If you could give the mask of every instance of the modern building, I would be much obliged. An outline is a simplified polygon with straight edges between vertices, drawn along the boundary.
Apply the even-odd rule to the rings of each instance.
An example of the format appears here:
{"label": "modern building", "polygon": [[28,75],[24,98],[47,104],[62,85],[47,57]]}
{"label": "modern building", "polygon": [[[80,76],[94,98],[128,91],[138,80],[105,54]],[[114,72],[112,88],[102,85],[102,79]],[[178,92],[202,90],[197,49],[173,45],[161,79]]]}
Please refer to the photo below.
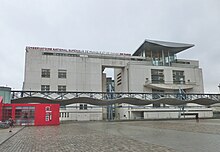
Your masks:
{"label": "modern building", "polygon": [[[194,46],[191,44],[176,43],[150,40],[145,40],[144,42],[132,55],[128,53],[115,53],[98,51],[94,51],[70,49],[48,48],[42,47],[26,47],[25,72],[23,90],[28,91],[47,91],[70,92],[108,92],[110,90],[115,92],[134,93],[152,93],[152,99],[156,99],[164,93],[182,94],[187,93],[204,93],[202,70],[199,66],[199,61],[194,60],[178,59],[177,54]],[[115,105],[114,106],[115,119],[146,118],[180,117],[175,106],[173,109],[163,104],[152,104],[150,109],[146,108],[136,108],[130,105],[121,103],[123,104]],[[105,119],[106,117],[107,110],[102,107],[97,108],[93,108],[93,105],[88,105],[84,103],[74,104],[68,106],[76,108],[67,110],[68,105],[62,110],[61,108],[61,113],[65,115],[60,118],[62,119],[87,120],[98,120]],[[114,68],[114,85],[110,85],[109,81],[103,72],[106,68]],[[212,110],[208,108],[204,107],[200,115],[204,117],[212,116]],[[157,110],[154,109],[152,114],[152,108],[157,108]],[[160,111],[161,116],[157,115]],[[114,86],[114,89],[108,88]],[[87,107],[91,107],[89,111]],[[64,113],[68,110],[68,114]],[[174,113],[171,117],[170,113]],[[91,116],[96,112],[96,115]],[[196,104],[191,104],[192,106]],[[194,111],[199,109],[194,109]]]}
{"label": "modern building", "polygon": [[126,66],[123,68],[116,70],[115,75],[117,82],[116,87],[116,91],[141,92],[161,92],[178,92],[180,88],[186,92],[199,93],[204,93],[202,70],[199,66],[199,61],[192,60],[178,59],[177,54],[185,50],[194,46],[195,45],[190,44],[186,44],[166,42],[158,41],[147,40],[133,53],[132,57],[141,57],[145,59],[137,59],[136,62],[128,62]]}

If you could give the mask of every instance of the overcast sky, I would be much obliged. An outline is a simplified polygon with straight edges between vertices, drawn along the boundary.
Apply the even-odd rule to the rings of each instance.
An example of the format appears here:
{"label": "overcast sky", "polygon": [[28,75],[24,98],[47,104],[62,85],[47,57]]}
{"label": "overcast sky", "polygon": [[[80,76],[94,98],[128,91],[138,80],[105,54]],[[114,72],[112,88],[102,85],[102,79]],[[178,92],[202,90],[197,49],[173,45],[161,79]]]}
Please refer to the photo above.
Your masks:
{"label": "overcast sky", "polygon": [[195,44],[193,48],[187,50],[179,54],[177,58],[199,60],[200,66],[203,70],[204,87],[206,93],[219,93],[218,86],[220,82],[220,20],[220,0],[50,0],[24,0],[20,1],[16,0],[0,0],[0,81],[0,86],[7,86],[21,90],[24,76],[25,46],[34,46],[53,47],[75,49],[84,49],[97,51],[124,52],[132,53],[142,44],[145,39],[168,41]]}

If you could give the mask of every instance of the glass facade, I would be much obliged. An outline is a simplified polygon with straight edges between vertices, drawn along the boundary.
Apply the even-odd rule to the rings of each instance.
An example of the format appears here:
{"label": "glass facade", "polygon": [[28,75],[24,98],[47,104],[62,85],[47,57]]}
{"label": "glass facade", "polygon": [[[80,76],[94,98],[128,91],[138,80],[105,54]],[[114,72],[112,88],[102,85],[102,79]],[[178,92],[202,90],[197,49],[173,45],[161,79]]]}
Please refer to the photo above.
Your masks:
{"label": "glass facade", "polygon": [[15,118],[16,124],[21,125],[34,125],[35,115],[35,107],[31,106],[17,106],[15,110]]}
{"label": "glass facade", "polygon": [[160,50],[162,51],[149,51],[148,54],[147,52],[145,57],[149,60],[150,59],[152,60],[152,64],[156,66],[171,66],[171,63],[176,61],[177,58],[175,54],[170,54],[170,51],[166,51]]}

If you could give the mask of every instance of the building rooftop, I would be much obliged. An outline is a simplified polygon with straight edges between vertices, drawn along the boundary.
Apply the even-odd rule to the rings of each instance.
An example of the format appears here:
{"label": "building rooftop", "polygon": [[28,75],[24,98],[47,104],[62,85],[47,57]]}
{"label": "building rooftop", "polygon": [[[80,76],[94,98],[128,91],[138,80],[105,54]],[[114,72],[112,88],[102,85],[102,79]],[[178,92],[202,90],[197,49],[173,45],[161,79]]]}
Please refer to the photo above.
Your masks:
{"label": "building rooftop", "polygon": [[162,50],[166,52],[168,52],[169,50],[170,55],[173,55],[178,53],[189,48],[193,47],[195,45],[191,44],[178,43],[172,42],[158,41],[154,40],[150,40],[146,39],[142,45],[134,52],[133,56],[140,56],[142,52],[146,51],[144,52],[150,56],[151,50],[154,54],[154,52],[159,52],[157,51],[161,52]]}

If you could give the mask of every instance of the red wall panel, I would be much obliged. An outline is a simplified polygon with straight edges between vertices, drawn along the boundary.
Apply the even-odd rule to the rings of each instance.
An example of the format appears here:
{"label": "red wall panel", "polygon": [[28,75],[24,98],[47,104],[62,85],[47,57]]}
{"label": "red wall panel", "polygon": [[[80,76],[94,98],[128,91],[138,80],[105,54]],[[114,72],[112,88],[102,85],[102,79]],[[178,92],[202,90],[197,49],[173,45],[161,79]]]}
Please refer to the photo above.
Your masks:
{"label": "red wall panel", "polygon": [[2,120],[2,112],[3,107],[11,106],[12,108],[12,119],[15,120],[15,111],[17,106],[20,107],[27,107],[32,106],[30,107],[35,107],[34,121],[34,125],[58,125],[60,124],[59,117],[59,108],[60,108],[59,104],[21,104],[4,104],[0,103],[0,120]]}
{"label": "red wall panel", "polygon": [[59,104],[38,104],[35,111],[35,125],[59,125]]}

